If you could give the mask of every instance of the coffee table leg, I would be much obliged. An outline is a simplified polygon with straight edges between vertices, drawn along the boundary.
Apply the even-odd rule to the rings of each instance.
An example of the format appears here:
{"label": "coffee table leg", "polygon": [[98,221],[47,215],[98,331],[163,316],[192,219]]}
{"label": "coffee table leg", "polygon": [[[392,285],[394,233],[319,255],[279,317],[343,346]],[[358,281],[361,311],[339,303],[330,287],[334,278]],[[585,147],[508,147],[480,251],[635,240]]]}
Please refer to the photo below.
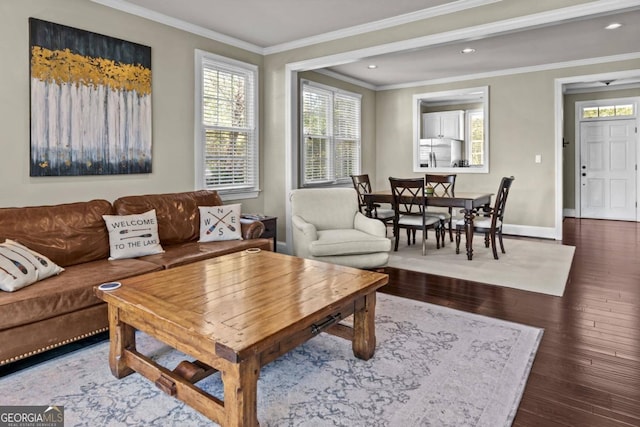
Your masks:
{"label": "coffee table leg", "polygon": [[229,369],[225,369],[221,374],[224,387],[224,407],[225,415],[227,422],[223,425],[231,427],[252,427],[260,425],[257,418],[257,384],[260,367],[258,357],[255,356],[231,365]]}
{"label": "coffee table leg", "polygon": [[357,357],[364,360],[368,360],[374,355],[376,343],[375,330],[375,317],[376,295],[375,291],[370,294],[363,296],[355,301],[354,322],[354,336],[352,346],[354,354]]}
{"label": "coffee table leg", "polygon": [[130,349],[135,350],[135,329],[129,325],[120,320],[120,311],[118,308],[108,305],[108,311],[110,330],[110,342],[109,363],[112,374],[117,378],[122,378],[134,372],[131,368],[128,367],[123,359],[124,349]]}

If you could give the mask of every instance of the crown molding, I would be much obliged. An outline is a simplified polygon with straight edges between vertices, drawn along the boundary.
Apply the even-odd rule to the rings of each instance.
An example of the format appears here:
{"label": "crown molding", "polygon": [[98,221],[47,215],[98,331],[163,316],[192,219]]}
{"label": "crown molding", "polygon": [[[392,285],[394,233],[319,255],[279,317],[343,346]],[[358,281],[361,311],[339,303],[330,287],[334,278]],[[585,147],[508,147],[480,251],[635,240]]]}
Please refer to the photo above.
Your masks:
{"label": "crown molding", "polygon": [[502,1],[503,0],[462,0],[385,19],[347,28],[264,48],[254,44],[178,19],[132,4],[125,0],[91,0],[92,2],[160,23],[175,28],[217,41],[255,53],[265,55],[272,54],[334,40],[397,26],[421,20],[458,12],[464,10]]}
{"label": "crown molding", "polygon": [[494,3],[500,2],[503,0],[459,0],[454,2],[388,18],[322,34],[264,48],[264,54],[267,55],[277,53],[321,43],[385,29],[410,23],[417,21],[449,14]]}
{"label": "crown molding", "polygon": [[223,43],[258,54],[264,55],[264,49],[261,47],[230,36],[195,25],[182,20],[171,17],[130,3],[124,0],[91,0],[92,2],[153,21],[216,41]]}
{"label": "crown molding", "polygon": [[[348,28],[265,48],[212,30],[135,5],[125,0],[91,0],[92,2],[137,16],[258,54],[266,55],[379,30],[452,13],[502,1],[503,0],[459,0],[455,2]],[[533,27],[569,19],[639,7],[639,0],[596,0],[594,2],[552,10],[530,15],[433,35],[377,46],[373,50],[384,50],[380,53],[388,53],[390,48],[396,50],[416,48],[438,43],[439,38],[441,43],[467,38],[475,38],[515,31],[524,27]]]}

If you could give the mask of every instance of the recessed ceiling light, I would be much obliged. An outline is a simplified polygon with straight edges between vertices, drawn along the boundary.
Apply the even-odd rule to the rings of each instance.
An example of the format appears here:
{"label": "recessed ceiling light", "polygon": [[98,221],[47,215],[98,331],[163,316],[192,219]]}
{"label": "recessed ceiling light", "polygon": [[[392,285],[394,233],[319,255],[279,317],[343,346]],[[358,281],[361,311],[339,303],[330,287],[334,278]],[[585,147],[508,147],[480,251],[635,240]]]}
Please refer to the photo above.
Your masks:
{"label": "recessed ceiling light", "polygon": [[464,54],[472,53],[476,51],[474,48],[465,48],[460,52]]}
{"label": "recessed ceiling light", "polygon": [[368,64],[368,69],[376,69],[378,66],[374,64],[370,64],[369,66]]}
{"label": "recessed ceiling light", "polygon": [[615,29],[617,29],[621,27],[623,25],[619,23],[611,23],[604,28],[608,30]]}

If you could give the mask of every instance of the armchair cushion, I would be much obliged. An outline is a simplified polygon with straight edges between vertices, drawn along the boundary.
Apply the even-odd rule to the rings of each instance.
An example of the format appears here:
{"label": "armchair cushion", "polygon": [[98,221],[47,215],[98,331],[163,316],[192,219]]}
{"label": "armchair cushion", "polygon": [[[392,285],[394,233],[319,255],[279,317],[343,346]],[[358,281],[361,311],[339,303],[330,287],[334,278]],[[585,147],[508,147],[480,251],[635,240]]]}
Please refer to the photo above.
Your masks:
{"label": "armchair cushion", "polygon": [[324,256],[344,255],[359,254],[366,254],[380,252],[388,252],[391,248],[391,243],[390,239],[373,235],[354,229],[337,229],[333,230],[324,230],[318,232],[318,239],[310,243],[310,254],[317,257]]}

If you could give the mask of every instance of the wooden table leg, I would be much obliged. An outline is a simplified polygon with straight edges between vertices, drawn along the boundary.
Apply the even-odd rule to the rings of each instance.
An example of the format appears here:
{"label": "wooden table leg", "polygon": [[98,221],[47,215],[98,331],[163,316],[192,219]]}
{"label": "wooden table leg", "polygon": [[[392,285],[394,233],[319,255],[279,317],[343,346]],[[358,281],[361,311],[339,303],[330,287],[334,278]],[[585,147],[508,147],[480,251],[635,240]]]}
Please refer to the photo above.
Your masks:
{"label": "wooden table leg", "polygon": [[135,350],[135,329],[129,325],[121,321],[120,316],[120,310],[112,305],[108,305],[108,311],[110,330],[110,340],[109,363],[112,374],[117,378],[122,378],[134,372],[133,369],[129,368],[126,363],[124,357],[124,349]]}
{"label": "wooden table leg", "polygon": [[375,319],[376,291],[357,299],[354,303],[355,305],[353,331],[354,333],[352,345],[353,351],[355,356],[364,360],[368,360],[374,355],[376,343],[375,328]]}
{"label": "wooden table leg", "polygon": [[225,426],[234,427],[252,427],[259,426],[257,415],[257,384],[260,368],[258,356],[254,356],[236,363],[231,364],[230,368],[221,372],[224,389],[224,408],[226,421]]}

